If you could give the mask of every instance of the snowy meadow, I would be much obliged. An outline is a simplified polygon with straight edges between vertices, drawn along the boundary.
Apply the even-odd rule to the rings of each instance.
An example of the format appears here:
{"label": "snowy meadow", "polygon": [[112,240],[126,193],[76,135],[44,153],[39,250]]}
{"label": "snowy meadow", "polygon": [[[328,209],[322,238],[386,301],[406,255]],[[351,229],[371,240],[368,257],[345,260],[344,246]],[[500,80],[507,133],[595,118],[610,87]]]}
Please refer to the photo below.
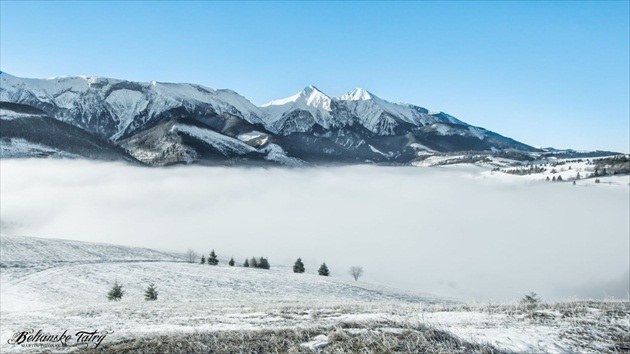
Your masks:
{"label": "snowy meadow", "polygon": [[453,297],[468,301],[513,301],[533,290],[544,300],[561,300],[571,297],[602,299],[611,297],[628,299],[629,188],[627,175],[614,185],[549,183],[490,173],[489,169],[473,166],[455,166],[440,168],[363,166],[285,169],[197,167],[147,168],[119,164],[66,160],[2,160],[0,164],[2,233],[127,245],[182,253],[190,248],[205,256],[213,249],[223,258],[233,257],[239,263],[252,256],[268,257],[272,266],[291,265],[298,256],[305,262],[307,273],[315,273],[322,262],[326,262],[334,278],[349,280],[348,267],[361,264],[365,270],[363,281],[415,291]]}
{"label": "snowy meadow", "polygon": [[[403,291],[370,283],[308,274],[293,274],[291,267],[275,266],[269,270],[231,266],[222,261],[215,265],[185,262],[182,256],[148,249],[87,242],[3,235],[0,239],[0,352],[41,352],[49,347],[53,352],[146,353],[312,353],[312,349],[324,349],[325,353],[508,353],[517,352],[564,353],[587,352],[615,353],[630,349],[630,307],[627,301],[567,301],[559,303],[522,302],[507,304],[467,304],[429,295]],[[113,284],[122,284],[122,292],[117,301],[109,300]],[[157,284],[157,293],[152,285],[152,298],[147,298],[148,284]]]}

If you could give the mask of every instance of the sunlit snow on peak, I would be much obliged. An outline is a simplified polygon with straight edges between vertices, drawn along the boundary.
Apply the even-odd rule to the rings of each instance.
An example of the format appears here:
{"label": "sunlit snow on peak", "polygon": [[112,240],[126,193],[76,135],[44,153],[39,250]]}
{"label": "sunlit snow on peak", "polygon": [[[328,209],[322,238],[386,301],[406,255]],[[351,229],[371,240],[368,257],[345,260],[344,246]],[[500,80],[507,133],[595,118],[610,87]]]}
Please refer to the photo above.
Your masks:
{"label": "sunlit snow on peak", "polygon": [[[334,118],[331,114],[332,108],[332,99],[314,86],[310,85],[299,92],[289,97],[279,100],[275,100],[261,106],[262,110],[268,117],[270,124],[268,128],[273,131],[277,132],[283,129],[291,132],[298,131],[302,132],[307,130],[315,124],[328,128],[333,124]],[[291,118],[292,115],[297,115],[304,118],[298,122]],[[308,116],[303,116],[305,111]]]}
{"label": "sunlit snow on peak", "polygon": [[352,101],[369,100],[374,98],[375,96],[368,91],[364,89],[360,88],[356,88],[345,95],[344,95],[338,98],[341,100]]}
{"label": "sunlit snow on peak", "polygon": [[261,105],[261,107],[266,107],[273,106],[284,105],[288,103],[295,102],[300,96],[300,92],[296,94],[291,96],[283,99],[273,100],[265,104]]}
{"label": "sunlit snow on peak", "polygon": [[290,103],[296,103],[299,101],[304,101],[307,105],[319,107],[324,108],[330,111],[330,106],[331,98],[318,89],[314,85],[309,85],[299,92],[289,97],[283,99],[273,100],[265,104],[261,105],[261,107],[278,106],[286,105]]}
{"label": "sunlit snow on peak", "polygon": [[313,86],[309,86],[300,93],[305,98],[307,105],[312,106],[330,111],[331,107],[330,108],[331,102],[331,98]]}

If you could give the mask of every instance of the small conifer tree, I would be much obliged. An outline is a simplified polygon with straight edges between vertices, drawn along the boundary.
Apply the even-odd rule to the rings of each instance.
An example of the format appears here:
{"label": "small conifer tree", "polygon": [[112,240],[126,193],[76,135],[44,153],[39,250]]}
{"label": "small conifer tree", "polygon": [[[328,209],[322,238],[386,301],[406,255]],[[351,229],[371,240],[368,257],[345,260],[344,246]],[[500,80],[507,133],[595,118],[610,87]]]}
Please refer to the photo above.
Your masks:
{"label": "small conifer tree", "polygon": [[304,273],[305,271],[305,267],[300,257],[295,262],[293,268],[294,273]]}
{"label": "small conifer tree", "polygon": [[217,256],[214,250],[212,250],[207,260],[207,263],[210,265],[216,265],[220,262],[218,262]]}
{"label": "small conifer tree", "polygon": [[201,261],[200,263],[202,264],[205,264],[206,260],[204,256],[202,254]]}
{"label": "small conifer tree", "polygon": [[229,266],[234,266],[235,264],[235,262],[232,256],[229,262],[228,261]]}
{"label": "small conifer tree", "polygon": [[318,271],[318,274],[322,276],[329,276],[330,274],[329,270],[325,263],[325,261],[320,267]]}
{"label": "small conifer tree", "polygon": [[154,284],[153,283],[149,285],[145,291],[144,298],[148,301],[153,301],[157,300],[158,296],[158,293],[156,288]]}
{"label": "small conifer tree", "polygon": [[115,282],[110,290],[107,295],[108,300],[113,301],[119,301],[122,297],[124,295],[124,291],[122,289],[122,285],[120,285],[116,280]]}
{"label": "small conifer tree", "polygon": [[256,258],[254,257],[252,257],[250,262],[250,266],[254,268],[258,268],[258,262]]}
{"label": "small conifer tree", "polygon": [[243,264],[244,267],[248,267],[250,266],[249,263],[248,259],[247,258]]}

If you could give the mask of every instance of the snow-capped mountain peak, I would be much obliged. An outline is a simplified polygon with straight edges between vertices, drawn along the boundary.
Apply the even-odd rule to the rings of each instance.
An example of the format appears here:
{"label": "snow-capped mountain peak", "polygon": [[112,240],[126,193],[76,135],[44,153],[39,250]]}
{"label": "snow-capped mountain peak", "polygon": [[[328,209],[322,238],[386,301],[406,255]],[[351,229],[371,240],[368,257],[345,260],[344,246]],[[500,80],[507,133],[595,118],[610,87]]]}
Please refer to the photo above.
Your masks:
{"label": "snow-capped mountain peak", "polygon": [[361,88],[355,88],[355,89],[351,91],[346,94],[341,96],[337,99],[347,101],[353,101],[370,100],[376,98],[373,94],[366,90]]}
{"label": "snow-capped mountain peak", "polygon": [[216,90],[199,85],[152,82],[136,82],[91,76],[69,76],[46,79],[37,79],[19,78],[3,73],[0,77],[0,101],[30,105],[44,110],[49,115],[83,128],[95,131],[100,135],[113,140],[132,134],[146,124],[159,120],[162,115],[174,109],[186,110],[196,116],[219,114],[227,114],[239,117],[251,123],[261,123],[263,113],[245,98],[230,90]]}
{"label": "snow-capped mountain peak", "polygon": [[306,101],[307,105],[323,109],[330,111],[331,109],[331,103],[332,99],[328,96],[319,90],[314,86],[310,85],[305,88],[301,93]]}
{"label": "snow-capped mountain peak", "polygon": [[314,86],[310,85],[296,94],[286,98],[272,101],[260,107],[267,116],[267,125],[269,129],[275,132],[282,132],[286,134],[293,132],[303,132],[309,130],[313,125],[317,124],[323,127],[328,128],[334,124],[334,119],[331,114],[332,108],[331,106],[333,99]]}
{"label": "snow-capped mountain peak", "polygon": [[314,86],[310,85],[299,92],[289,97],[281,99],[271,101],[265,104],[261,105],[261,107],[281,106],[286,106],[292,104],[299,106],[300,104],[304,104],[315,107],[330,110],[330,103],[332,99]]}
{"label": "snow-capped mountain peak", "polygon": [[[93,76],[73,76],[48,79],[19,78],[0,71],[0,101],[2,105],[3,136],[26,140],[34,144],[42,143],[35,136],[47,136],[50,126],[78,136],[75,151],[85,152],[83,140],[107,140],[114,146],[126,149],[133,157],[149,164],[166,164],[205,158],[235,156],[256,159],[272,159],[285,151],[287,156],[360,161],[408,161],[416,156],[406,148],[410,143],[419,144],[435,151],[511,149],[534,150],[530,147],[482,129],[470,126],[445,113],[434,113],[415,105],[389,102],[359,87],[340,97],[332,98],[311,84],[292,96],[257,107],[244,97],[229,89],[215,89],[190,83],[138,82]],[[236,138],[253,132],[265,137],[246,142],[247,148]],[[111,154],[119,156],[122,152],[112,150]],[[65,139],[63,134],[55,142]]]}

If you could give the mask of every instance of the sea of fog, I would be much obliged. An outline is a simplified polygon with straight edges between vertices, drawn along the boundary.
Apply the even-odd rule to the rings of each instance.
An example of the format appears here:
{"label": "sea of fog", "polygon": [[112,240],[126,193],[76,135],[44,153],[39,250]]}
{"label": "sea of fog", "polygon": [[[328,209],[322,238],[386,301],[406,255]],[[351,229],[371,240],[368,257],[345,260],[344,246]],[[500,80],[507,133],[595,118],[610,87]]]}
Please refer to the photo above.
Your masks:
{"label": "sea of fog", "polygon": [[266,256],[274,264],[291,265],[300,256],[312,273],[325,261],[334,276],[349,279],[348,268],[353,265],[362,265],[366,273],[360,280],[413,290],[473,300],[514,300],[533,290],[545,300],[560,300],[572,297],[589,298],[628,297],[630,204],[628,186],[573,186],[569,183],[553,183],[486,175],[476,168],[430,168],[365,166],[289,169],[195,167],[147,168],[114,163],[43,159],[39,160],[1,160],[0,169],[2,234],[8,234],[102,242],[184,252],[191,247],[203,255],[214,249],[220,257],[234,257],[239,263],[252,256]]}

